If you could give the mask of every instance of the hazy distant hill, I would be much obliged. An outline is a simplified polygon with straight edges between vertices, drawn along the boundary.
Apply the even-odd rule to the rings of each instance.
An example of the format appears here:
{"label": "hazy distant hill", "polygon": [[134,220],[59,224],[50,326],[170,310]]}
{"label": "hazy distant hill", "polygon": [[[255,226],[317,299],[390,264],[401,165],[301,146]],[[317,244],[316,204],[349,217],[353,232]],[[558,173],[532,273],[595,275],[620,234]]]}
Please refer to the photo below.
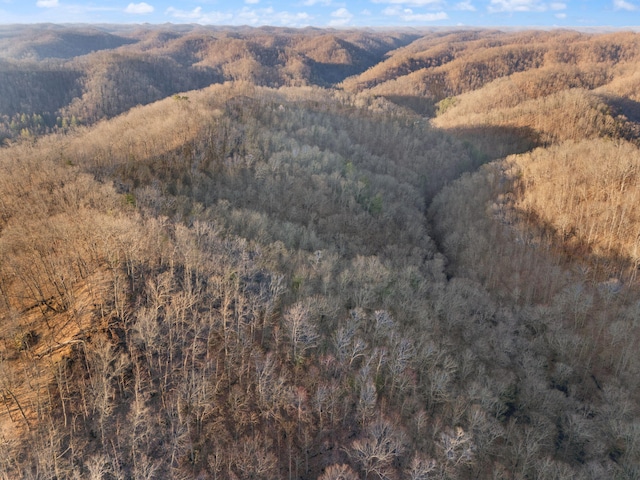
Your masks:
{"label": "hazy distant hill", "polygon": [[[0,56],[10,61],[0,71],[5,77],[0,87],[0,114],[11,116],[18,114],[48,113],[53,116],[75,117],[86,123],[115,115],[139,104],[146,104],[172,94],[226,81],[247,81],[264,86],[309,85],[331,86],[378,63],[386,53],[414,40],[419,35],[404,33],[378,33],[362,31],[340,31],[269,29],[184,27],[176,26],[143,28],[135,26],[115,29],[88,27],[66,27],[51,25],[6,27],[0,28]],[[24,75],[13,75],[20,70]]]}
{"label": "hazy distant hill", "polygon": [[[361,74],[348,79],[342,84],[348,91],[360,91],[367,90],[378,95],[426,97],[439,101],[446,97],[474,91],[499,78],[506,78],[521,72],[519,87],[524,95],[541,95],[568,88],[582,87],[591,89],[605,84],[637,61],[640,44],[636,34],[623,32],[596,36],[568,31],[502,33],[485,30],[444,34],[430,34],[406,47],[391,52],[383,62]],[[503,103],[503,97],[485,100],[490,104],[494,102]]]}
{"label": "hazy distant hill", "polygon": [[95,28],[68,28],[52,25],[44,25],[42,26],[26,26],[13,28],[6,26],[0,28],[0,57],[18,60],[25,60],[68,59],[101,50],[109,50],[133,43],[134,40],[105,32]]}

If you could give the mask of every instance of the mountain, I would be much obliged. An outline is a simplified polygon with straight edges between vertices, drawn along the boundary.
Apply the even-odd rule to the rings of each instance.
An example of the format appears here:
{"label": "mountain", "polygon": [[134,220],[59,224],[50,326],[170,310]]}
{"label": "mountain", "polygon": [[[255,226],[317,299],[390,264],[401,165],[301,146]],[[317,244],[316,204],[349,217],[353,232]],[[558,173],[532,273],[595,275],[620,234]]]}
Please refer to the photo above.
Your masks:
{"label": "mountain", "polygon": [[[0,37],[16,47],[1,62],[0,198],[0,478],[122,478],[353,479],[638,478],[640,459],[638,282],[639,182],[637,34],[484,30],[376,31],[178,26],[2,26]],[[32,31],[42,32],[35,48]]]}
{"label": "mountain", "polygon": [[[4,26],[0,32],[0,58],[6,60],[1,69],[4,79],[0,87],[0,112],[10,118],[17,116],[38,114],[47,116],[47,127],[52,130],[58,117],[90,123],[117,115],[139,104],[147,104],[173,94],[226,81],[248,81],[262,86],[311,85],[330,86],[377,63],[389,51],[411,42],[419,35],[401,32],[377,33],[362,31],[298,31],[244,28],[240,29],[171,26],[112,28],[42,25],[38,26]],[[11,129],[5,125],[5,136],[11,136]]]}
{"label": "mountain", "polygon": [[0,57],[7,59],[20,60],[43,61],[50,59],[67,59],[88,54],[97,51],[115,49],[124,45],[133,44],[134,40],[104,31],[96,27],[76,28],[71,28],[55,25],[15,26],[6,26],[0,27]]}

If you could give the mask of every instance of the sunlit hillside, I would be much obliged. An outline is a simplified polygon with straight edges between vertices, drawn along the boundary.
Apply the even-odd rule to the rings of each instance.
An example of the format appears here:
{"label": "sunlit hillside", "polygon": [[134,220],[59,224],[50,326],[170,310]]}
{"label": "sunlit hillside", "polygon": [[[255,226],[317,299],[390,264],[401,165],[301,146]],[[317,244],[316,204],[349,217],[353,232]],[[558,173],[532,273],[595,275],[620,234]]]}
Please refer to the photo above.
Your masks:
{"label": "sunlit hillside", "polygon": [[0,27],[0,139],[0,479],[397,479],[635,479],[640,477],[639,246],[640,77],[636,66],[640,36],[628,32],[600,35],[566,31],[392,31],[160,26],[42,27]]}

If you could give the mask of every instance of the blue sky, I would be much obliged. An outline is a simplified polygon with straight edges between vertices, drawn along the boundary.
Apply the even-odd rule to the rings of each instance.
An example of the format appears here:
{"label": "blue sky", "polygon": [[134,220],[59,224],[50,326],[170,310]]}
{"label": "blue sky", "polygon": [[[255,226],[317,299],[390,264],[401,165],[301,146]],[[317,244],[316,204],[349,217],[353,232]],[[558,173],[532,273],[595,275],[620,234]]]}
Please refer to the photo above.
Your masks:
{"label": "blue sky", "polygon": [[192,23],[222,25],[244,25],[257,26],[266,25],[295,27],[314,26],[352,27],[375,26],[523,26],[594,27],[598,26],[631,27],[640,26],[640,0],[395,0],[181,0],[147,0],[143,1],[93,0],[87,3],[76,0],[0,0],[0,23],[36,23],[43,22],[66,23]]}

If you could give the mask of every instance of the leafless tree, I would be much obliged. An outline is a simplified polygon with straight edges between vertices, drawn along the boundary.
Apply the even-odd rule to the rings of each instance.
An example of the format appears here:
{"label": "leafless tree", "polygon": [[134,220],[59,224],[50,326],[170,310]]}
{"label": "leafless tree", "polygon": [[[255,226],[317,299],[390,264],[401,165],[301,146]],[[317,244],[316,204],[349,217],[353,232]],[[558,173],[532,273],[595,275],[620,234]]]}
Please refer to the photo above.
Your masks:
{"label": "leafless tree", "polygon": [[396,429],[387,419],[382,419],[372,423],[366,430],[363,437],[354,441],[348,450],[350,457],[357,461],[365,472],[365,478],[368,478],[370,474],[374,473],[380,478],[386,478],[389,469],[396,458],[403,454],[406,440],[403,432]]}

